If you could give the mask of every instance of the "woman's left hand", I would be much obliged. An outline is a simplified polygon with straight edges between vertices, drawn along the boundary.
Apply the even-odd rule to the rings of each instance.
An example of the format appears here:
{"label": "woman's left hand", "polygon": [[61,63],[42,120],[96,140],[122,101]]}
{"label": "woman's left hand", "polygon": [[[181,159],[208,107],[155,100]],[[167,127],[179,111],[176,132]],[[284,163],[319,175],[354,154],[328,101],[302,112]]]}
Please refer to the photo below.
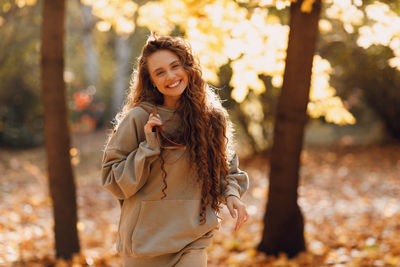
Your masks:
{"label": "woman's left hand", "polygon": [[231,195],[226,198],[227,206],[228,209],[233,219],[237,218],[236,226],[235,227],[235,231],[236,231],[240,228],[243,223],[247,221],[248,217],[248,212],[247,214],[246,206],[238,197]]}

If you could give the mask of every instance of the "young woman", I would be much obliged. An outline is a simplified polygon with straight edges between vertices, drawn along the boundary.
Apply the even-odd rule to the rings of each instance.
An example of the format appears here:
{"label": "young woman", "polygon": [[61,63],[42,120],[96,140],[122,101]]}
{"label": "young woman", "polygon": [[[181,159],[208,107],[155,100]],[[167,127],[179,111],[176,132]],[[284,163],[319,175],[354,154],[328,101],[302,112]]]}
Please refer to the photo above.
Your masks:
{"label": "young woman", "polygon": [[123,257],[124,266],[146,266],[153,267],[181,266],[202,267],[207,265],[207,255],[205,250],[211,243],[213,232],[219,227],[218,214],[222,203],[226,204],[232,217],[237,219],[236,230],[248,219],[247,210],[240,198],[247,189],[249,182],[247,174],[239,169],[237,156],[232,152],[231,141],[232,126],[227,113],[215,95],[202,78],[199,64],[195,59],[188,43],[180,38],[151,35],[147,41],[138,60],[137,71],[133,72],[129,95],[121,112],[117,115],[115,128],[108,141],[104,153],[102,167],[102,182],[104,187],[120,200],[122,205],[117,244],[117,249]]}

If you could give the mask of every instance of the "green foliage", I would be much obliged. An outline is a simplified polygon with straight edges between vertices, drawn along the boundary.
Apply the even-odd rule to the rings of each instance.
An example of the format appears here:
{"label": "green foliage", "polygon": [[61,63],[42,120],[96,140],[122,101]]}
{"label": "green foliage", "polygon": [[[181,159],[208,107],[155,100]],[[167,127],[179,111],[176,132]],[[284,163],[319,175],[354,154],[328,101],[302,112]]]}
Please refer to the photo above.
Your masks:
{"label": "green foliage", "polygon": [[[223,105],[228,109],[235,126],[236,134],[236,140],[242,148],[246,148],[246,151],[241,151],[243,154],[256,152],[257,153],[262,153],[269,149],[272,143],[273,124],[277,102],[280,91],[280,89],[273,86],[271,82],[272,77],[268,76],[262,76],[260,77],[264,83],[267,90],[261,94],[257,94],[252,91],[250,91],[244,102],[240,103],[231,98],[231,95],[233,88],[228,85],[232,75],[232,70],[230,66],[230,62],[229,62],[220,68],[218,75],[220,85],[226,85],[216,90],[223,102]],[[256,122],[257,125],[260,125],[261,135],[251,130],[255,120],[254,113],[250,107],[255,103],[261,107],[257,116],[261,120]]]}
{"label": "green foliage", "polygon": [[[43,142],[43,133],[42,112],[39,83],[39,59],[40,37],[40,27],[41,19],[39,13],[41,9],[40,3],[33,7],[18,8],[13,2],[8,1],[0,7],[3,23],[0,27],[0,87],[0,144],[10,146],[20,147],[37,145]],[[5,4],[8,4],[9,9],[4,9]]]}
{"label": "green foliage", "polygon": [[391,49],[387,47],[379,45],[374,45],[365,50],[356,44],[359,35],[357,30],[350,34],[344,31],[341,23],[337,21],[332,21],[333,28],[331,32],[322,35],[320,39],[319,48],[319,53],[330,62],[334,70],[331,80],[332,86],[336,88],[339,94],[354,114],[358,121],[365,123],[370,123],[364,118],[366,113],[365,107],[372,108],[375,113],[383,121],[390,136],[396,139],[400,140],[400,122],[398,119],[400,116],[400,72],[388,65],[388,59],[393,58],[393,53]]}

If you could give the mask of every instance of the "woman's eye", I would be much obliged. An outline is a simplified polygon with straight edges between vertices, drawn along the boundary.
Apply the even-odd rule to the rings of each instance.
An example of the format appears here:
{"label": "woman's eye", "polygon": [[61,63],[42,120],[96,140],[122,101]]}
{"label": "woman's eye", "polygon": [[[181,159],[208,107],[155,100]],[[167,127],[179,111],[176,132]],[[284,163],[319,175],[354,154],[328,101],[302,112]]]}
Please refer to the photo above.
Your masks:
{"label": "woman's eye", "polygon": [[157,72],[156,75],[158,76],[164,73],[163,71],[159,71],[161,72]]}
{"label": "woman's eye", "polygon": [[173,65],[173,68],[176,68],[180,66],[179,64],[175,64],[177,65]]}

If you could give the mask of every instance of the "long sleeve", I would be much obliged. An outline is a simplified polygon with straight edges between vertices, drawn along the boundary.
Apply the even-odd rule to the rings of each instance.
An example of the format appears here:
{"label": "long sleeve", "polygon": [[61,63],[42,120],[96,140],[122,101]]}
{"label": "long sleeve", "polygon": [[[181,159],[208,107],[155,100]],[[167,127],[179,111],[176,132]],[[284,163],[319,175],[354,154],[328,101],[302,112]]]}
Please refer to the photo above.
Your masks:
{"label": "long sleeve", "polygon": [[147,118],[147,113],[143,114],[140,110],[134,109],[127,114],[120,123],[118,127],[114,132],[106,146],[103,157],[101,176],[102,176],[102,183],[105,189],[119,199],[125,199],[130,197],[136,193],[146,182],[150,172],[151,163],[155,161],[160,153],[160,148],[156,138],[155,133],[144,133],[144,123]]}
{"label": "long sleeve", "polygon": [[226,185],[225,179],[222,179],[221,183],[223,187],[225,189],[223,194],[225,198],[225,200],[228,196],[233,195],[239,198],[241,198],[246,191],[248,190],[249,184],[249,178],[246,172],[243,171],[238,168],[239,163],[237,155],[236,154],[230,162],[230,167],[229,172],[227,176],[227,180],[228,182]]}

